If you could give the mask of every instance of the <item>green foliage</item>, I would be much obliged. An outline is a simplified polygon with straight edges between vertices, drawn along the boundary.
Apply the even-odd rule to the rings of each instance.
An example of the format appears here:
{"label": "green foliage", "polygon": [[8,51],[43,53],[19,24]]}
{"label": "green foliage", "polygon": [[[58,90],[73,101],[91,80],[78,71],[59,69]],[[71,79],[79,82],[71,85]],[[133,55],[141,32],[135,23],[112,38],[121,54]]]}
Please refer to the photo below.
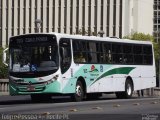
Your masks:
{"label": "green foliage", "polygon": [[3,57],[3,48],[0,48],[0,79],[7,78],[8,76],[8,67],[6,66],[2,63]]}
{"label": "green foliage", "polygon": [[160,60],[160,43],[157,43],[153,42],[154,47],[154,51],[155,59],[157,62]]}
{"label": "green foliage", "polygon": [[154,40],[153,36],[149,34],[139,33],[136,32],[130,35],[126,36],[125,36],[122,38],[127,39],[136,40],[149,41],[153,41]]}

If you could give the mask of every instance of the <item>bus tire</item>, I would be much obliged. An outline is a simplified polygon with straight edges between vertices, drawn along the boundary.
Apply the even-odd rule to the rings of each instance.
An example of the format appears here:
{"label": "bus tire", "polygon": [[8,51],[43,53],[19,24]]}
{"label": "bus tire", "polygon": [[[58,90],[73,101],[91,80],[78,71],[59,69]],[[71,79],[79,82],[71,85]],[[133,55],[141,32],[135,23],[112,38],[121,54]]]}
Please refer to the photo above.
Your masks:
{"label": "bus tire", "polygon": [[133,91],[133,84],[131,80],[129,79],[127,79],[125,85],[125,91],[123,92],[117,92],[115,93],[117,98],[120,99],[128,99],[132,97]]}
{"label": "bus tire", "polygon": [[75,92],[71,97],[73,101],[77,102],[82,101],[84,97],[84,93],[83,86],[81,81],[77,81],[76,85]]}
{"label": "bus tire", "polygon": [[125,96],[123,97],[128,99],[132,97],[133,91],[133,84],[131,80],[129,79],[127,79],[125,85],[125,91],[123,96]]}

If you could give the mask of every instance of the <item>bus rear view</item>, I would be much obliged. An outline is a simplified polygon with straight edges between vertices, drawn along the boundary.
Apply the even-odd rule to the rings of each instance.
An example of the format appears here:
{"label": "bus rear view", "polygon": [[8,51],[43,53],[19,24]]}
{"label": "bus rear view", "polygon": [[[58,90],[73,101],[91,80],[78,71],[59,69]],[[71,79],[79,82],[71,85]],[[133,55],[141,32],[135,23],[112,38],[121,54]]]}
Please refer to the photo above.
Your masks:
{"label": "bus rear view", "polygon": [[25,35],[13,37],[10,38],[9,50],[10,54],[9,72],[10,92],[11,95],[18,95],[31,94],[32,99],[36,99],[39,94],[40,93],[45,95],[52,92],[57,93],[59,92],[58,81],[57,82],[58,77],[57,73],[59,66],[58,47],[56,38],[54,35],[44,34],[32,34],[28,35]]}

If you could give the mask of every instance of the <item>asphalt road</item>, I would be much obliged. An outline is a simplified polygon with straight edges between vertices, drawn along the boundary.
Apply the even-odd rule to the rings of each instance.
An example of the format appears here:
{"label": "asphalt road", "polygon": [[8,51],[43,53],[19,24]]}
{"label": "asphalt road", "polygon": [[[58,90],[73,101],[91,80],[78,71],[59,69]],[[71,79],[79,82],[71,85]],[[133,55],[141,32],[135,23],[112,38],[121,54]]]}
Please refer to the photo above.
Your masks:
{"label": "asphalt road", "polygon": [[[53,101],[38,103],[34,103],[30,100],[30,96],[0,96],[0,119],[7,120],[12,117],[12,119],[11,120],[15,119],[16,120],[17,116],[16,117],[13,115],[22,115],[17,119],[21,120],[21,119],[25,120],[31,119],[31,118],[43,120],[48,119],[48,120],[52,119],[61,120],[112,120],[160,120],[160,98],[148,98],[150,97],[138,98],[134,97],[133,99],[117,99],[113,96],[107,96],[102,98],[98,100],[90,100],[79,102],[71,102],[69,98],[58,97],[53,99]],[[23,115],[29,115],[24,117]]]}

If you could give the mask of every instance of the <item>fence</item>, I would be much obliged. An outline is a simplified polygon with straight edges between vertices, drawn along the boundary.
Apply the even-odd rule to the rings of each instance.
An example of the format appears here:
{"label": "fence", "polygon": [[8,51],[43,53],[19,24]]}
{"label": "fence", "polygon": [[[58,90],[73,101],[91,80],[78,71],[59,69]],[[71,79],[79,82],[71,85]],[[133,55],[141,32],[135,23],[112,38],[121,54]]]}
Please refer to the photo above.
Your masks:
{"label": "fence", "polygon": [[0,79],[0,95],[8,95],[9,93],[9,80],[7,79]]}

